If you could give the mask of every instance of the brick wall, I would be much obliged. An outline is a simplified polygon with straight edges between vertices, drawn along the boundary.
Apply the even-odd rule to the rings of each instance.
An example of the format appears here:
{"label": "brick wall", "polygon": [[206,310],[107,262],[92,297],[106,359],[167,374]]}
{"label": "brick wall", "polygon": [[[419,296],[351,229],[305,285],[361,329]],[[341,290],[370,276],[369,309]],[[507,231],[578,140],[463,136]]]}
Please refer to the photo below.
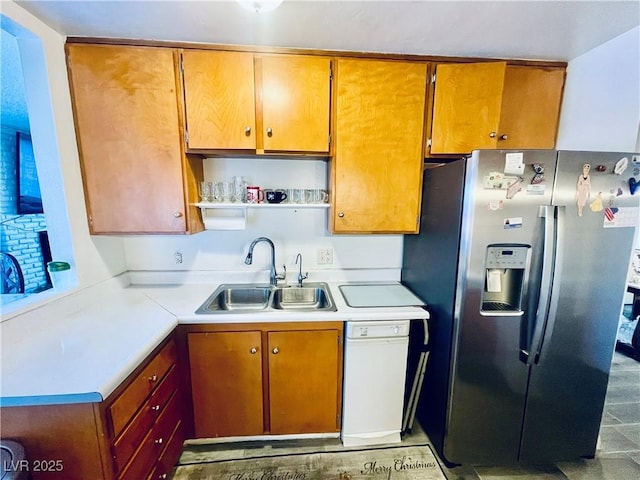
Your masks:
{"label": "brick wall", "polygon": [[17,215],[17,178],[16,157],[17,153],[16,138],[16,131],[3,126],[0,130],[0,181],[2,185],[0,196],[0,251],[8,253],[16,257],[23,273],[26,293],[38,291],[46,287],[47,283],[42,253],[40,246],[38,232],[46,230],[46,220],[44,214],[22,215]]}

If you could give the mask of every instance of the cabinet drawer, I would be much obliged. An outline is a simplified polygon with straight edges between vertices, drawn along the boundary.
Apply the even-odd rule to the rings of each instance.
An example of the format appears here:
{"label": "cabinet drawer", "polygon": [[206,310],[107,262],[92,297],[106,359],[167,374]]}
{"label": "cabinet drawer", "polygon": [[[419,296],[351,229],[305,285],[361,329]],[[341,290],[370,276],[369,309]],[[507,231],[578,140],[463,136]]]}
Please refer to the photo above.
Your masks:
{"label": "cabinet drawer", "polygon": [[181,453],[184,439],[183,425],[181,421],[176,427],[164,451],[161,455],[155,468],[147,480],[164,480],[170,478],[174,466]]}
{"label": "cabinet drawer", "polygon": [[178,383],[177,370],[174,365],[148,400],[135,416],[131,423],[125,428],[121,436],[114,442],[113,451],[117,471],[121,471],[127,463],[145,436],[152,427],[169,400],[171,396],[177,389]]}
{"label": "cabinet drawer", "polygon": [[162,412],[156,423],[146,436],[136,452],[132,460],[118,480],[138,480],[147,478],[154,465],[164,450],[178,424],[181,423],[181,410],[179,394],[176,392],[169,401],[168,404]]}
{"label": "cabinet drawer", "polygon": [[135,379],[130,384],[126,389],[113,403],[109,408],[109,415],[111,419],[114,437],[117,437],[125,426],[140,407],[150,392],[152,392],[171,367],[176,361],[176,350],[174,341],[170,341],[151,361]]}

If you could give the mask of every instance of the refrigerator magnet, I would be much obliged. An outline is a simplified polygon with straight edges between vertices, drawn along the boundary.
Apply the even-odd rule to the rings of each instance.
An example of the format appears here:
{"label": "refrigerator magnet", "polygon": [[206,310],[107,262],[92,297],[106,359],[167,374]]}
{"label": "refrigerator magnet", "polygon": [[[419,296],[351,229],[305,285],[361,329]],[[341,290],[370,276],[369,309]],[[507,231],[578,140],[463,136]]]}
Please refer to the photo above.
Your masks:
{"label": "refrigerator magnet", "polygon": [[619,160],[616,164],[614,168],[614,173],[618,175],[620,175],[626,171],[628,164],[629,161],[627,157],[623,157],[623,158]]}
{"label": "refrigerator magnet", "polygon": [[590,207],[591,211],[595,212],[599,212],[603,210],[604,209],[602,196],[602,192],[599,192],[594,200],[590,203],[589,207]]}
{"label": "refrigerator magnet", "polygon": [[487,208],[491,211],[503,210],[504,202],[501,200],[490,200],[490,201]]}
{"label": "refrigerator magnet", "polygon": [[508,218],[504,218],[504,229],[510,229],[521,228],[523,222],[522,217],[512,217]]}
{"label": "refrigerator magnet", "polygon": [[507,189],[506,198],[508,199],[512,199],[516,194],[522,190],[522,183],[523,179],[522,178],[518,178],[508,185]]}
{"label": "refrigerator magnet", "polygon": [[578,216],[582,216],[584,207],[589,199],[591,191],[591,185],[589,173],[591,166],[590,164],[584,164],[582,174],[578,176],[576,187],[576,202],[578,209]]}

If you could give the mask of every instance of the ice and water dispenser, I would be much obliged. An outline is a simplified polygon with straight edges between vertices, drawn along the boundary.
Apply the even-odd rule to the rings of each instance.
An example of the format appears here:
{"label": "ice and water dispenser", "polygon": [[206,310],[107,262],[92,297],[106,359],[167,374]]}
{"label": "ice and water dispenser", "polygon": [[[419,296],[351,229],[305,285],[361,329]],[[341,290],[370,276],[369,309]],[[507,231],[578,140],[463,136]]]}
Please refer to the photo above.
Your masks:
{"label": "ice and water dispenser", "polygon": [[526,289],[530,258],[531,246],[520,244],[495,244],[487,246],[485,260],[485,283],[482,296],[481,313],[490,315],[511,314],[523,314],[523,299]]}

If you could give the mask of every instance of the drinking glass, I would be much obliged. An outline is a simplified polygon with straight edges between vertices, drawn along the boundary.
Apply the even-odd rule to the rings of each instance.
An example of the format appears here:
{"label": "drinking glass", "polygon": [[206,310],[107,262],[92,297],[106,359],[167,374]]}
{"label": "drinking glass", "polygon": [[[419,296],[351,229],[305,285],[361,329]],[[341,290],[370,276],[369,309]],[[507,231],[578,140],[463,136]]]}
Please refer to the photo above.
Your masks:
{"label": "drinking glass", "polygon": [[234,176],[233,179],[234,191],[235,197],[235,201],[245,203],[247,202],[247,191],[246,189],[249,184],[245,177],[241,176]]}
{"label": "drinking glass", "polygon": [[315,190],[313,189],[304,189],[304,202],[302,203],[316,203],[315,198]]}
{"label": "drinking glass", "polygon": [[213,192],[212,191],[212,182],[208,182],[204,181],[199,183],[199,193],[202,202],[208,202],[212,201]]}
{"label": "drinking glass", "polygon": [[291,188],[284,190],[287,196],[285,203],[291,204],[292,203],[296,203],[296,193],[297,189]]}
{"label": "drinking glass", "polygon": [[226,182],[220,182],[220,193],[222,202],[232,202],[235,200],[234,196],[233,187],[233,183],[224,181]]}
{"label": "drinking glass", "polygon": [[212,201],[218,203],[222,202],[222,193],[221,182],[215,182],[213,183],[212,196]]}

